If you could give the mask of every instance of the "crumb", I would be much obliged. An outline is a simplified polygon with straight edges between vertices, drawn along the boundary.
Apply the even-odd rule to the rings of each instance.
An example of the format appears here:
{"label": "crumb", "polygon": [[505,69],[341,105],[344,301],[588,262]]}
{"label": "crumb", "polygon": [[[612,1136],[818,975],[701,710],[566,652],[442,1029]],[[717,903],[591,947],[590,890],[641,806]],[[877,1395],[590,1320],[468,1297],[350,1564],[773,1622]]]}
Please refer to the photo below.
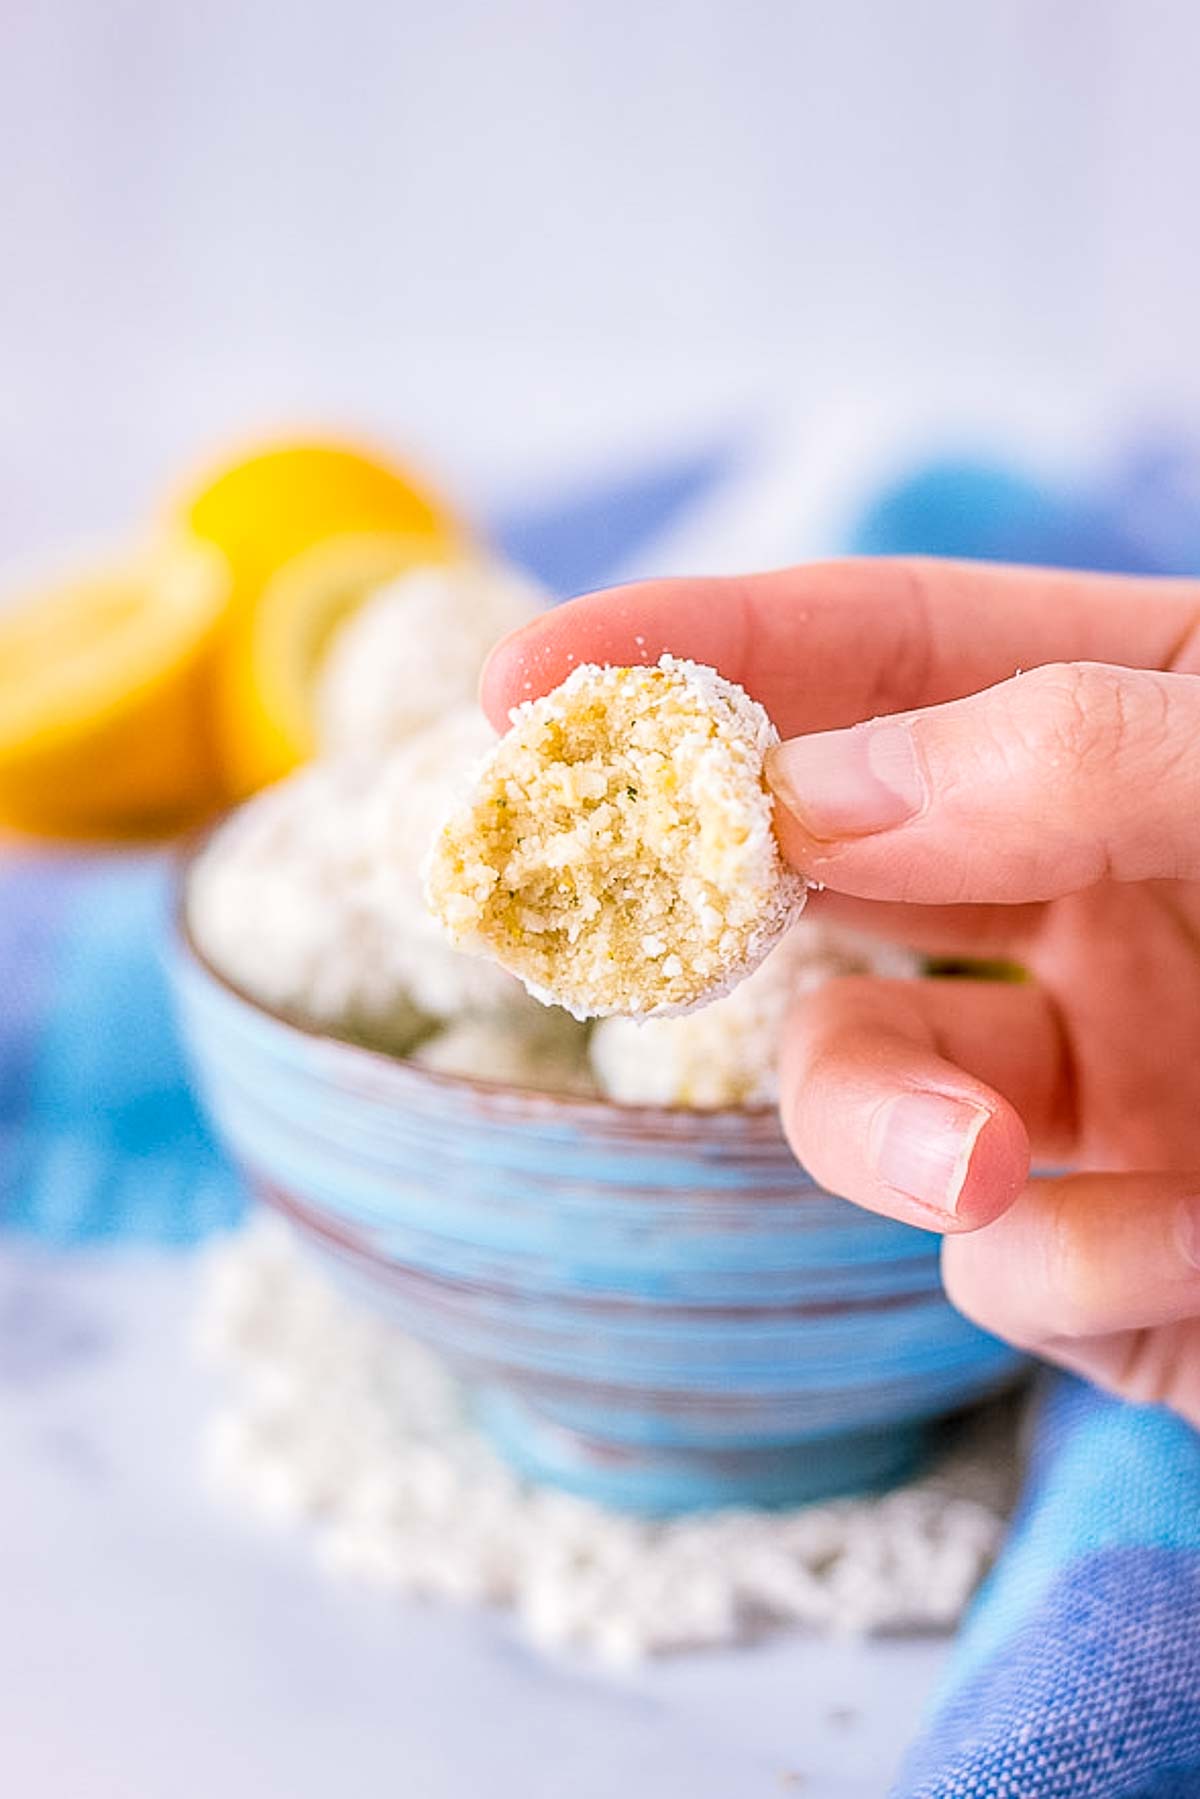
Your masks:
{"label": "crumb", "polygon": [[758,965],[802,907],[806,883],[784,866],[773,831],[773,801],[763,773],[763,757],[778,737],[761,707],[712,670],[665,655],[654,667],[579,666],[553,693],[513,709],[511,728],[478,772],[473,798],[450,816],[430,854],[427,885],[429,905],[457,946],[492,955],[543,1001],[560,1004],[579,1018],[620,1014],[647,1016],[686,1011],[726,991]]}

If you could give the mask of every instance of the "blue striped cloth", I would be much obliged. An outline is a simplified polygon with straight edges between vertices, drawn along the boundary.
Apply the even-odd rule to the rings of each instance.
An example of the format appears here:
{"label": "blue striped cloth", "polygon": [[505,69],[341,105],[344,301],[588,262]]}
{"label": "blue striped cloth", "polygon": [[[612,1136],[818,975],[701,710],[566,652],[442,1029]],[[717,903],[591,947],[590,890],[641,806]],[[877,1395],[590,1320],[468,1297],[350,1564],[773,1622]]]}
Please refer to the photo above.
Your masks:
{"label": "blue striped cloth", "polygon": [[[976,1603],[927,1726],[894,1788],[895,1799],[1172,1799],[1200,1794],[1200,1438],[1166,1413],[1124,1406],[1067,1377],[1052,1377],[1039,1404],[1023,1501],[1002,1558]],[[244,1198],[195,1104],[171,1018],[165,975],[173,871],[166,855],[0,855],[0,1227],[57,1244],[104,1241],[194,1242],[237,1221]],[[1168,494],[1195,492],[1194,469],[1145,479],[1145,458],[1101,506],[1107,537],[1097,539],[1095,498],[1049,495],[1020,476],[982,464],[944,464],[893,490],[863,517],[853,547],[864,550],[937,548],[953,554],[1026,554],[1041,560],[1180,570],[1200,567],[1200,539]],[[507,524],[501,538],[565,589],[596,584],[674,509],[700,494],[721,464],[717,453]]]}
{"label": "blue striped cloth", "polygon": [[894,1799],[1195,1799],[1200,1793],[1200,1436],[1162,1410],[1125,1406],[1070,1377],[1048,1377],[1037,1405],[1021,1503],[1000,1559],[966,1622],[930,1722],[894,1789]]}
{"label": "blue striped cloth", "polygon": [[171,1012],[166,970],[173,871],[170,856],[131,853],[77,857],[0,853],[0,1224],[60,1245],[119,1239],[186,1245],[237,1221],[244,1203],[238,1180],[215,1144],[192,1095]]}

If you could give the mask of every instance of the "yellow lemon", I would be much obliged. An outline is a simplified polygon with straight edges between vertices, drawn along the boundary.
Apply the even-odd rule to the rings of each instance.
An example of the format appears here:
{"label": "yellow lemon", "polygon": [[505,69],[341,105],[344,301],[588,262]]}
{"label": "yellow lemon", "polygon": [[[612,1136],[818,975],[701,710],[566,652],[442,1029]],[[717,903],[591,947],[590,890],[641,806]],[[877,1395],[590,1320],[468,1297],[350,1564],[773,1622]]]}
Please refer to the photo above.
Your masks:
{"label": "yellow lemon", "polygon": [[173,513],[198,536],[215,544],[228,558],[233,570],[236,601],[254,603],[270,576],[299,552],[336,533],[394,532],[443,544],[466,535],[449,510],[414,477],[384,457],[349,443],[316,438],[264,444],[202,478],[180,497]]}
{"label": "yellow lemon", "polygon": [[467,541],[465,531],[447,507],[404,469],[354,443],[316,437],[265,443],[203,477],[177,497],[172,517],[224,553],[233,571],[233,603],[216,685],[217,726],[227,790],[238,799],[286,773],[312,751],[307,692],[314,659],[319,650],[325,608],[332,618],[367,587],[370,568],[360,577],[355,558],[364,552],[334,552],[328,566],[319,563],[273,598],[268,620],[256,616],[274,576],[307,551],[335,538],[384,534],[406,546],[383,557],[379,579],[421,560],[439,560]]}
{"label": "yellow lemon", "polygon": [[151,542],[82,572],[37,584],[0,602],[0,824],[42,834],[89,836],[150,834],[191,822],[219,804],[221,789],[210,715],[213,659],[229,597],[229,570],[222,556],[186,537]]}
{"label": "yellow lemon", "polygon": [[336,628],[372,591],[414,566],[453,559],[453,545],[415,536],[379,533],[331,537],[291,559],[266,585],[257,604],[235,621],[225,654],[220,707],[220,731],[227,777],[238,794],[244,794],[284,775],[317,751],[313,692],[323,653]]}

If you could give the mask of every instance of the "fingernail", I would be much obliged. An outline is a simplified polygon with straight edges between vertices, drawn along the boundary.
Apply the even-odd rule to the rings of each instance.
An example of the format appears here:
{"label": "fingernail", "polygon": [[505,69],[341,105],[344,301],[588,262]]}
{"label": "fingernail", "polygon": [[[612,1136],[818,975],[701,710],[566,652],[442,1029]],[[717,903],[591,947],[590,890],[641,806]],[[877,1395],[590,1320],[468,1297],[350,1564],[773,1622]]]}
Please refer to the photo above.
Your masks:
{"label": "fingernail", "polygon": [[784,805],[813,837],[826,840],[867,835],[899,825],[921,811],[928,794],[911,729],[902,722],[884,721],[847,729],[799,737],[777,746],[768,756],[768,778]]}
{"label": "fingernail", "polygon": [[991,1113],[983,1106],[965,1099],[929,1092],[903,1094],[887,1102],[876,1115],[871,1128],[870,1149],[875,1170],[887,1186],[934,1209],[954,1216],[966,1181],[975,1144]]}

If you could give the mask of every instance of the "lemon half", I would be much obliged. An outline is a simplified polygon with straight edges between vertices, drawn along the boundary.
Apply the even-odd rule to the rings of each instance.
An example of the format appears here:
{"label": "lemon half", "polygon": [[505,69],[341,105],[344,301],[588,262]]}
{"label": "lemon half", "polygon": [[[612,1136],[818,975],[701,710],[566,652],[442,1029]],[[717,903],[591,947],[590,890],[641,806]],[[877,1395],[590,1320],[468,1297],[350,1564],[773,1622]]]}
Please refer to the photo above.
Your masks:
{"label": "lemon half", "polygon": [[419,479],[381,453],[336,439],[315,438],[267,442],[199,478],[170,508],[173,518],[226,554],[232,568],[237,602],[254,603],[269,578],[296,554],[335,534],[389,532],[436,542],[465,541],[466,532],[447,506]]}
{"label": "lemon half", "polygon": [[[450,509],[413,475],[381,453],[348,441],[316,437],[263,443],[203,476],[174,500],[171,519],[221,550],[232,568],[233,600],[217,681],[216,710],[225,784],[231,798],[241,798],[290,771],[312,753],[311,688],[320,647],[338,617],[364,595],[371,585],[421,561],[442,560],[468,546],[468,534]],[[310,553],[315,557],[277,590],[275,578]],[[391,547],[375,550],[370,540],[385,538]]]}
{"label": "lemon half", "polygon": [[220,803],[221,785],[210,716],[211,675],[230,590],[229,568],[217,552],[183,537],[151,542],[83,571],[33,584],[0,603],[0,823],[36,833],[81,836],[154,833],[190,822]]}
{"label": "lemon half", "polygon": [[335,536],[294,557],[267,583],[256,606],[235,622],[224,658],[219,710],[226,777],[237,794],[242,795],[281,777],[316,753],[315,691],[322,657],[335,631],[372,592],[415,566],[454,559],[452,545],[396,533]]}

